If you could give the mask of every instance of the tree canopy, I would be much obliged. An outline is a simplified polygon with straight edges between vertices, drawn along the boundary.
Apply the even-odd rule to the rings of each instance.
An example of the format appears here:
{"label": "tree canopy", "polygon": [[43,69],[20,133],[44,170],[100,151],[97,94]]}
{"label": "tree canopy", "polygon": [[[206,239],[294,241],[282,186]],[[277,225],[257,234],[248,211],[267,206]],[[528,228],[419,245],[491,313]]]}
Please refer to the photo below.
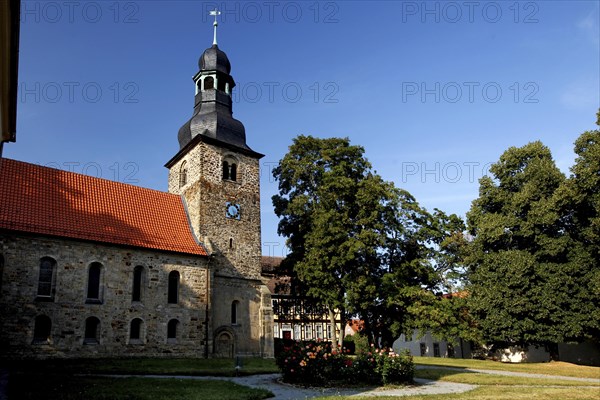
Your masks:
{"label": "tree canopy", "polygon": [[295,279],[295,294],[308,297],[327,306],[333,326],[333,310],[364,319],[366,333],[372,343],[390,346],[400,333],[411,334],[413,329],[430,330],[437,336],[448,339],[457,337],[500,345],[542,345],[552,350],[557,343],[600,338],[600,130],[585,131],[575,142],[576,159],[569,178],[558,169],[548,148],[539,141],[506,150],[480,181],[479,195],[468,212],[466,227],[461,218],[436,209],[431,213],[421,207],[411,194],[382,179],[364,156],[364,148],[351,144],[347,138],[320,139],[309,136],[298,136],[273,173],[279,184],[279,193],[272,198],[279,219],[278,233],[286,238],[290,252],[282,266]]}
{"label": "tree canopy", "polygon": [[467,215],[468,231],[474,238],[468,247],[467,260],[470,297],[469,305],[487,342],[500,344],[543,345],[550,348],[559,342],[578,341],[597,335],[599,317],[598,264],[598,213],[600,209],[600,198],[598,194],[600,166],[599,132],[585,132],[576,142],[575,151],[579,155],[568,179],[556,166],[549,149],[540,142],[533,142],[519,148],[510,147],[490,169],[491,176],[481,178],[479,194]]}
{"label": "tree canopy", "polygon": [[[290,252],[283,265],[298,278],[305,294],[320,301],[330,309],[361,317],[365,322],[366,331],[372,341],[390,346],[400,332],[405,331],[431,301],[433,289],[441,284],[440,274],[432,260],[433,245],[445,243],[448,228],[454,235],[459,219],[454,216],[449,217],[440,212],[433,216],[423,209],[408,192],[398,189],[375,173],[365,157],[363,147],[352,145],[347,138],[320,139],[309,136],[298,136],[273,173],[279,183],[279,194],[273,196],[274,211],[280,218],[278,233],[286,238]],[[444,271],[452,270],[450,253],[439,259]]]}

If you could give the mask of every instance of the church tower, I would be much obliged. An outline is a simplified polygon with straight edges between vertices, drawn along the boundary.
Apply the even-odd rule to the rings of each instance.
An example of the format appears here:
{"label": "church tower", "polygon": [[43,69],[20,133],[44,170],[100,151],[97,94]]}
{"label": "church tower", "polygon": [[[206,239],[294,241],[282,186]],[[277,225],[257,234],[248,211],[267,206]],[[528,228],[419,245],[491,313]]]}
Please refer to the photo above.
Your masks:
{"label": "church tower", "polygon": [[181,195],[186,205],[191,225],[196,236],[212,254],[209,264],[210,274],[209,324],[208,329],[210,356],[227,357],[238,355],[252,355],[273,356],[272,312],[269,290],[261,283],[260,181],[259,162],[263,155],[254,151],[247,145],[244,125],[232,115],[232,91],[235,86],[228,57],[216,44],[216,11],[215,16],[215,39],[213,45],[202,53],[199,60],[199,70],[193,77],[195,88],[194,108],[192,116],[178,131],[179,151],[166,165],[169,170],[169,192]]}

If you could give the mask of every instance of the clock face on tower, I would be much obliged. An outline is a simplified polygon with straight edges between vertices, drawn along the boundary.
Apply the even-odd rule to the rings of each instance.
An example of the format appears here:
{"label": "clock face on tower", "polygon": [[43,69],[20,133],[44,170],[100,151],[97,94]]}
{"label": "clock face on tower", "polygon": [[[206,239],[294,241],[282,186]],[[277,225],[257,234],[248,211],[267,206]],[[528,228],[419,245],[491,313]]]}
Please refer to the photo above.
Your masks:
{"label": "clock face on tower", "polygon": [[231,202],[226,202],[226,218],[240,220],[241,216],[240,210],[240,206],[239,204],[235,204]]}

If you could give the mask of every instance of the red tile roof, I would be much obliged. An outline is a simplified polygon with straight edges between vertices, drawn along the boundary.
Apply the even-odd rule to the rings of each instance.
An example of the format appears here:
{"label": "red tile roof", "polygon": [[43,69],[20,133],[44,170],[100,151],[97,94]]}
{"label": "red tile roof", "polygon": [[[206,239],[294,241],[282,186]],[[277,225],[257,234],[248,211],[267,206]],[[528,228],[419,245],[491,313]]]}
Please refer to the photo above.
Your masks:
{"label": "red tile roof", "polygon": [[206,256],[207,252],[194,238],[181,196],[112,181],[8,159],[0,159],[0,228],[16,231],[145,248]]}
{"label": "red tile roof", "polygon": [[266,274],[275,273],[277,269],[280,265],[284,258],[282,257],[266,256],[262,256],[261,259],[261,267],[262,273]]}

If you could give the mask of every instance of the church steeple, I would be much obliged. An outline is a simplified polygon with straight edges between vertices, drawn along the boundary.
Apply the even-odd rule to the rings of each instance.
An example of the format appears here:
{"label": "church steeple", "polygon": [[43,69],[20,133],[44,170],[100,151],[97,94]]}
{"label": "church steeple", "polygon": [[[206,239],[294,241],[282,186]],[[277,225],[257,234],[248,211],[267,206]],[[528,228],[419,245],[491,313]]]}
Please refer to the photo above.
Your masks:
{"label": "church steeple", "polygon": [[226,145],[233,146],[238,149],[252,151],[247,145],[244,124],[232,117],[232,91],[236,83],[231,75],[231,65],[227,56],[216,44],[216,14],[210,14],[215,16],[214,33],[214,44],[203,52],[199,60],[199,70],[193,77],[196,92],[193,115],[180,129],[178,135],[181,150],[198,135],[214,139]]}

